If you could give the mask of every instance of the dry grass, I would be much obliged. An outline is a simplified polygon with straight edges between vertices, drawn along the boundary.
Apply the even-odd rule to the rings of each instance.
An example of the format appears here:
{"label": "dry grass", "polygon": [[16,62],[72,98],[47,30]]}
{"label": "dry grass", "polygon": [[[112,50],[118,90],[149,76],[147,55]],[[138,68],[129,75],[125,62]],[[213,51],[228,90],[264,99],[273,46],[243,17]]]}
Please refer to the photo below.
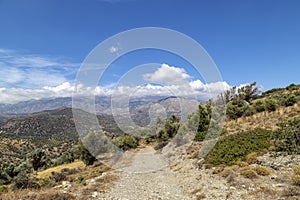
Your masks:
{"label": "dry grass", "polygon": [[206,195],[203,193],[196,195],[196,200],[201,200],[206,198]]}
{"label": "dry grass", "polygon": [[246,160],[248,164],[252,164],[256,163],[257,159],[258,156],[256,152],[252,152],[254,153],[249,153],[251,154],[247,155]]}
{"label": "dry grass", "polygon": [[261,187],[254,191],[250,191],[249,194],[252,195],[257,196],[255,197],[260,197],[262,199],[266,199],[266,197],[270,198],[270,197],[274,198],[279,196],[279,191],[276,190],[269,187],[261,186]]}
{"label": "dry grass", "polygon": [[240,175],[241,175],[246,178],[252,179],[257,178],[258,175],[257,174],[254,170],[249,167],[244,167],[240,169]]}
{"label": "dry grass", "polygon": [[23,190],[19,190],[3,194],[0,197],[1,200],[17,200],[21,199],[32,200],[71,200],[75,199],[75,198],[72,194],[60,192],[53,189],[42,190],[38,191],[39,190],[32,190],[27,189]]}
{"label": "dry grass", "polygon": [[39,179],[44,178],[49,178],[47,177],[51,176],[52,171],[53,172],[61,172],[61,170],[66,168],[70,169],[74,169],[83,168],[85,167],[85,164],[81,161],[75,161],[75,162],[67,164],[60,165],[55,167],[49,168],[45,170],[38,172],[36,177]]}
{"label": "dry grass", "polygon": [[300,165],[298,165],[294,167],[293,170],[295,175],[300,175]]}
{"label": "dry grass", "polygon": [[253,170],[259,175],[264,176],[268,176],[270,174],[270,170],[269,172],[268,168],[258,165],[254,167]]}
{"label": "dry grass", "polygon": [[298,186],[300,186],[300,175],[293,175],[291,178],[292,184]]}
{"label": "dry grass", "polygon": [[292,106],[288,107],[281,107],[276,110],[277,111],[269,112],[265,111],[263,112],[257,113],[251,116],[243,117],[233,120],[226,122],[224,126],[230,134],[235,133],[242,131],[245,131],[252,130],[255,128],[264,128],[270,130],[274,130],[278,128],[276,124],[281,121],[285,121],[290,119],[298,115],[299,115],[300,111],[300,101],[298,102]]}

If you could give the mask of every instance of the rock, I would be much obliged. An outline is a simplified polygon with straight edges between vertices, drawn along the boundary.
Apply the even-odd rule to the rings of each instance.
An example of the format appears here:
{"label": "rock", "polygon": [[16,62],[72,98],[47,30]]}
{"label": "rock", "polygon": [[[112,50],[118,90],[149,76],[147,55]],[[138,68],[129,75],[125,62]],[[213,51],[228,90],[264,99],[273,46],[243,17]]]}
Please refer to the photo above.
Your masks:
{"label": "rock", "polygon": [[97,192],[93,192],[92,196],[93,198],[97,198],[99,193]]}
{"label": "rock", "polygon": [[269,153],[265,154],[264,155],[257,158],[257,164],[259,164],[263,166],[269,167],[275,170],[292,168],[299,163],[300,163],[300,155],[296,155],[278,156],[273,156]]}

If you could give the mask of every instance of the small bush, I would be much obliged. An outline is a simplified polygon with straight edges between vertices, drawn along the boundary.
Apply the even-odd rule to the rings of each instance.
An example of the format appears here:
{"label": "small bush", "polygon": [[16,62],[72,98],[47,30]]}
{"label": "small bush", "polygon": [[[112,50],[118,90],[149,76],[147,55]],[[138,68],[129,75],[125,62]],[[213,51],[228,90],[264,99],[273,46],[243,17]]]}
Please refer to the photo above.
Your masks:
{"label": "small bush", "polygon": [[292,184],[298,186],[300,186],[300,175],[293,175],[291,178]]}
{"label": "small bush", "polygon": [[52,178],[55,182],[59,182],[65,180],[66,180],[66,175],[62,174],[64,173],[56,172],[52,172],[51,175],[51,180]]}
{"label": "small bush", "polygon": [[246,156],[246,160],[248,164],[252,164],[256,163],[257,159],[257,155],[258,156],[256,152],[253,152],[251,153]]}
{"label": "small bush", "polygon": [[28,175],[24,172],[19,173],[14,179],[13,182],[13,189],[23,189],[27,188],[29,183],[29,179]]}
{"label": "small bush", "polygon": [[5,193],[9,191],[9,189],[7,185],[0,185],[0,194],[3,193]]}
{"label": "small bush", "polygon": [[79,176],[77,179],[78,182],[81,183],[83,182],[84,178],[83,176]]}
{"label": "small bush", "polygon": [[261,112],[265,111],[265,105],[264,101],[260,100],[258,100],[254,102],[253,106],[257,112]]}
{"label": "small bush", "polygon": [[289,106],[293,106],[297,101],[296,96],[292,94],[291,95],[285,96],[284,101],[284,106],[288,107]]}
{"label": "small bush", "polygon": [[300,175],[300,165],[298,165],[294,167],[293,170],[295,175]]}
{"label": "small bush", "polygon": [[234,171],[233,170],[229,168],[225,168],[220,174],[222,177],[227,178],[229,176],[233,175],[234,173]]}
{"label": "small bush", "polygon": [[257,165],[258,166],[256,166],[253,168],[255,172],[259,175],[264,176],[268,176],[270,174],[269,170],[265,167]]}
{"label": "small bush", "polygon": [[241,168],[240,171],[240,175],[244,176],[246,178],[253,179],[257,177],[257,173],[252,169],[249,167],[243,167],[245,168]]}
{"label": "small bush", "polygon": [[62,173],[66,175],[69,175],[78,173],[80,171],[77,169],[64,168],[61,170],[61,174]]}
{"label": "small bush", "polygon": [[236,165],[240,167],[248,167],[249,166],[248,162],[238,161],[234,163],[236,164]]}
{"label": "small bush", "polygon": [[96,159],[89,151],[81,142],[79,145],[78,152],[80,155],[80,160],[81,160],[87,165],[92,165],[96,160]]}
{"label": "small bush", "polygon": [[224,168],[225,170],[225,165],[220,165],[218,166],[213,168],[212,173],[215,174],[221,174],[219,173],[223,172]]}
{"label": "small bush", "polygon": [[270,98],[266,100],[265,103],[265,109],[268,111],[275,111],[277,107],[277,101],[275,99],[271,98]]}
{"label": "small bush", "polygon": [[53,179],[47,178],[41,178],[43,179],[39,179],[38,182],[39,186],[42,187],[51,187],[55,186],[55,181]]}
{"label": "small bush", "polygon": [[116,138],[112,141],[116,146],[125,151],[131,149],[136,148],[138,146],[138,142],[137,138],[134,137],[130,135],[125,134]]}

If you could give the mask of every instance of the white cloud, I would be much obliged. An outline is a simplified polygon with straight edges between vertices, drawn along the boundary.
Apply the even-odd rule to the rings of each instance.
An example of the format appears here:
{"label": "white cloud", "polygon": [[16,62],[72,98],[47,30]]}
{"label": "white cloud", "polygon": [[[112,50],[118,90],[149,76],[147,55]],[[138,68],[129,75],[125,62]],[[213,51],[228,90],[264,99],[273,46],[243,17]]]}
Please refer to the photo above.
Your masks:
{"label": "white cloud", "polygon": [[158,68],[155,72],[151,74],[149,73],[144,75],[144,80],[149,81],[164,83],[169,85],[174,84],[178,84],[184,82],[185,82],[192,77],[191,76],[187,74],[185,70],[183,68],[179,68],[172,66],[170,66],[166,64],[162,64],[160,68]]}
{"label": "white cloud", "polygon": [[54,57],[45,56],[29,54],[25,54],[17,51],[4,49],[0,49],[0,87],[9,88],[40,88],[44,86],[56,86],[65,82],[69,80],[66,77],[75,73],[80,64],[71,62],[70,63],[67,59]]}
{"label": "white cloud", "polygon": [[[230,87],[226,82],[204,83],[199,80],[191,80],[191,76],[187,74],[183,68],[172,67],[166,64],[162,64],[161,67],[151,74],[145,74],[144,77],[147,80],[166,83],[166,85],[160,85],[148,84],[136,86],[116,85],[103,87],[99,86],[93,87],[88,87],[80,84],[75,87],[71,82],[65,79],[63,75],[52,73],[46,73],[42,70],[37,70],[25,72],[16,68],[8,69],[10,68],[5,68],[6,71],[0,73],[0,79],[4,78],[4,82],[15,84],[17,82],[24,82],[38,87],[28,89],[17,87],[6,87],[1,85],[1,79],[0,82],[0,103],[14,103],[26,100],[59,97],[71,97],[75,89],[77,95],[97,95],[102,96],[113,95],[121,97],[125,95],[128,95],[132,97],[138,97],[150,95],[165,96],[194,97],[200,100],[206,100],[217,95]],[[5,79],[4,73],[11,73],[16,77],[7,78]],[[24,81],[24,77],[26,77],[27,81]]]}

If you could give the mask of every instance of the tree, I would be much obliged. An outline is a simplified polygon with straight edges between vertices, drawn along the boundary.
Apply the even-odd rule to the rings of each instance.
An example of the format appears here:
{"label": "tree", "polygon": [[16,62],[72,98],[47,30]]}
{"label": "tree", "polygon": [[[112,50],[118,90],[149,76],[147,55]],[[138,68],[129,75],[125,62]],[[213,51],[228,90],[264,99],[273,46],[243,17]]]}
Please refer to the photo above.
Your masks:
{"label": "tree", "polygon": [[180,126],[179,120],[180,122],[180,118],[174,115],[171,115],[170,117],[166,119],[165,124],[165,132],[169,138],[173,138],[177,133],[178,130]]}
{"label": "tree", "polygon": [[218,95],[217,100],[217,104],[221,104],[221,105],[229,103],[236,95],[236,88],[238,87],[234,86],[232,87],[228,90],[227,90],[222,93]]}
{"label": "tree", "polygon": [[[203,141],[205,139],[207,132],[207,131],[209,127],[211,115],[211,109],[210,105],[204,105],[200,103],[198,107],[198,116],[199,118],[197,132],[195,136],[195,140],[198,141]],[[209,112],[208,110],[209,108]]]}
{"label": "tree", "polygon": [[200,132],[204,132],[208,130],[210,119],[209,113],[206,106],[200,103],[198,107],[199,119],[199,123],[197,131]]}
{"label": "tree", "polygon": [[245,86],[239,88],[238,91],[238,96],[239,98],[244,100],[248,102],[249,104],[250,102],[250,100],[258,94],[259,88],[254,86],[256,85],[256,83],[256,81],[253,82]]}

